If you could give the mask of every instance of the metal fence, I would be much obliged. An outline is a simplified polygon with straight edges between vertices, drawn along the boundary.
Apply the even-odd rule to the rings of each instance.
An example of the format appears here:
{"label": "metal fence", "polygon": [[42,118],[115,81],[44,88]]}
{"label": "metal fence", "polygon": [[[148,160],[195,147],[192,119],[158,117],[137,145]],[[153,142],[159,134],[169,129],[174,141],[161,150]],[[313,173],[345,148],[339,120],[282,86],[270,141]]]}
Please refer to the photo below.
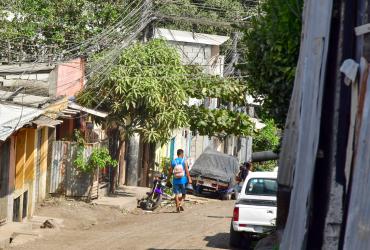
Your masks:
{"label": "metal fence", "polygon": [[[98,175],[94,175],[89,173],[85,173],[81,171],[75,166],[74,162],[77,156],[78,145],[74,142],[60,141],[54,141],[52,148],[52,159],[50,171],[50,188],[49,193],[69,196],[74,197],[96,197],[98,194],[92,194],[92,190],[98,192]],[[91,154],[94,148],[101,147],[102,143],[96,143],[92,144],[84,144],[84,157],[88,158]]]}

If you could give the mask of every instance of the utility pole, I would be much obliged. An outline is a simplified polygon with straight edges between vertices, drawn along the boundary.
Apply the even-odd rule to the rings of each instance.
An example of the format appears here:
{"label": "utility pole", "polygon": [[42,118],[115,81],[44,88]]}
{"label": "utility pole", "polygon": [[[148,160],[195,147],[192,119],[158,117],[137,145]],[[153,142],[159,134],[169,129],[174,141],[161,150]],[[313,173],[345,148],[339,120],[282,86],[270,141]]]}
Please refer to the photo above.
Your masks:
{"label": "utility pole", "polygon": [[[233,41],[232,44],[232,53],[231,60],[229,64],[226,68],[224,75],[227,76],[234,75],[235,71],[235,69],[234,65],[238,62],[239,56],[237,49],[238,42],[239,38],[239,34],[238,32],[234,32],[232,36]],[[235,136],[233,135],[228,135],[225,140],[225,153],[229,155],[234,155],[235,141]],[[229,102],[228,107],[229,111],[234,111],[234,106],[233,102]]]}

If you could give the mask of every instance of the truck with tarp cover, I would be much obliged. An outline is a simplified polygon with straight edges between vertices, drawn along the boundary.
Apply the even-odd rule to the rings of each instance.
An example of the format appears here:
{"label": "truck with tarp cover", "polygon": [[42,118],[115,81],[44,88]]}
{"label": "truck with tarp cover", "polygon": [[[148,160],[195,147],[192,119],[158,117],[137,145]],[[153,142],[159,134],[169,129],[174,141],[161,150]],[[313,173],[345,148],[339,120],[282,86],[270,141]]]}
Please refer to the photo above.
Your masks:
{"label": "truck with tarp cover", "polygon": [[239,163],[237,159],[233,156],[228,155],[217,151],[210,147],[208,147],[200,156],[195,162],[190,171],[191,176],[193,181],[194,189],[195,194],[201,194],[205,190],[209,191],[216,192],[220,195],[222,199],[230,199],[236,182],[235,178],[239,171]]}

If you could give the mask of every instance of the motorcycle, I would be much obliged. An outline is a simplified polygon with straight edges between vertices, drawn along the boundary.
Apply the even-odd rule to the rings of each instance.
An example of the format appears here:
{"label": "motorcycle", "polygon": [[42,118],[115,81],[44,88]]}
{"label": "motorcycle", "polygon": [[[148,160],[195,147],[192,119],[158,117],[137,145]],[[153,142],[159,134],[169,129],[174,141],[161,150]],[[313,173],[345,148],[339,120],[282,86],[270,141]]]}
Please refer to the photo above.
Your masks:
{"label": "motorcycle", "polygon": [[171,199],[171,196],[166,193],[166,190],[170,187],[167,187],[167,176],[163,174],[159,177],[157,177],[154,181],[152,191],[147,193],[147,197],[146,197],[139,201],[139,205],[143,210],[147,210],[152,211],[159,207],[161,203],[163,198],[167,199]]}

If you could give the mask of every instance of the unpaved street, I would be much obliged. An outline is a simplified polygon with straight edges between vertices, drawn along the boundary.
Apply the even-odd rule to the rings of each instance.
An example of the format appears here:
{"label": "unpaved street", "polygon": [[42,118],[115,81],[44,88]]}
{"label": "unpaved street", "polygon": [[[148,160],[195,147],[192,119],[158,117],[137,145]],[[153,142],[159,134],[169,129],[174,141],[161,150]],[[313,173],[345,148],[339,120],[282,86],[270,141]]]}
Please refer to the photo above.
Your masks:
{"label": "unpaved street", "polygon": [[[145,213],[139,209],[129,214],[124,214],[116,209],[105,207],[96,207],[80,202],[65,202],[55,205],[47,205],[40,208],[38,214],[56,217],[64,219],[64,227],[60,229],[50,229],[43,237],[20,246],[12,247],[12,249],[51,249],[55,250],[60,249],[156,249],[228,249],[228,234],[234,201],[226,201],[212,200],[204,204],[193,205],[187,204],[185,212],[179,214],[173,213],[174,207],[167,207],[153,213]],[[58,230],[56,233],[51,230]]]}

